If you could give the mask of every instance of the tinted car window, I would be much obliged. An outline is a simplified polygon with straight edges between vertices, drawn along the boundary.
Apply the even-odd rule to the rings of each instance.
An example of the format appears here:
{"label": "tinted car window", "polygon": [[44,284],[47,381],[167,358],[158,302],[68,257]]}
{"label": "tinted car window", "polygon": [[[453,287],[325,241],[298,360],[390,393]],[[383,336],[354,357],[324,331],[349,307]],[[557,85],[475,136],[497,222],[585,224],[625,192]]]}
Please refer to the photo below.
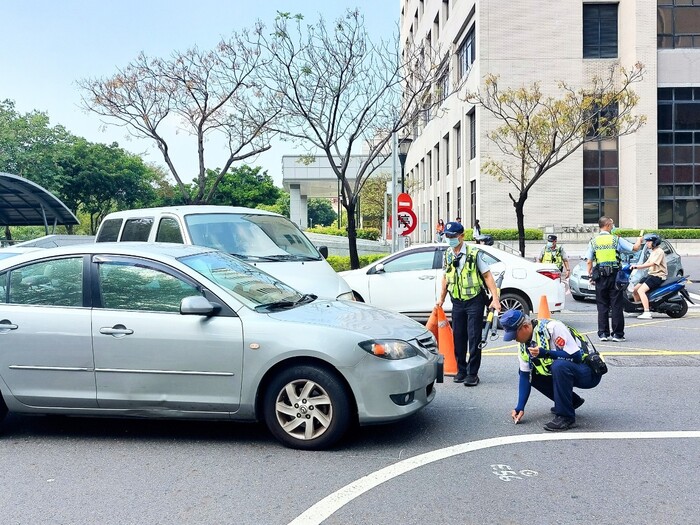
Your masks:
{"label": "tinted car window", "polygon": [[45,261],[24,266],[10,272],[8,303],[17,304],[55,306],[67,306],[78,307],[83,305],[83,290],[82,286],[83,262],[81,257],[64,259]]}
{"label": "tinted car window", "polygon": [[118,240],[118,236],[123,220],[121,219],[110,219],[103,222],[101,228],[97,237],[96,242],[114,242]]}
{"label": "tinted car window", "polygon": [[125,224],[120,241],[140,241],[144,242],[148,240],[150,232],[154,220],[151,216],[150,218],[146,218],[128,219]]}
{"label": "tinted car window", "polygon": [[6,285],[8,276],[8,272],[2,272],[4,273],[0,273],[0,303],[5,303],[7,300],[7,289]]}
{"label": "tinted car window", "polygon": [[179,312],[181,299],[187,297],[201,294],[194,286],[171,275],[153,268],[144,267],[142,263],[132,262],[105,262],[99,264],[99,282],[103,308],[112,309],[135,310],[167,312]]}
{"label": "tinted car window", "polygon": [[662,241],[661,246],[661,247],[666,255],[670,255],[673,254],[673,250],[670,244],[665,241]]}
{"label": "tinted car window", "polygon": [[428,270],[433,269],[434,255],[434,251],[414,252],[384,263],[384,271],[388,273],[395,272],[421,270]]}
{"label": "tinted car window", "polygon": [[179,224],[177,220],[171,217],[167,217],[160,220],[155,240],[157,242],[178,243],[182,244],[184,242]]}

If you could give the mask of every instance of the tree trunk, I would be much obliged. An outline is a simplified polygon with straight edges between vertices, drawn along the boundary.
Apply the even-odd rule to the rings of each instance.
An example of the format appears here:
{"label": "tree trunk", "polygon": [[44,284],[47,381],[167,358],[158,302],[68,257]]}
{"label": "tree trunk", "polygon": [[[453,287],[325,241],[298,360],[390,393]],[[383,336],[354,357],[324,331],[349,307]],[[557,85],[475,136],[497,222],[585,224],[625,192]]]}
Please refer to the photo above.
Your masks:
{"label": "tree trunk", "polygon": [[[5,228],[5,239],[9,241],[13,240],[12,239],[12,235],[11,232],[10,227],[6,225]],[[8,244],[10,244],[9,242]]]}
{"label": "tree trunk", "polygon": [[355,209],[356,205],[354,200],[351,200],[348,204],[344,206],[347,212],[347,228],[348,244],[350,259],[350,265],[351,269],[358,269],[360,266],[359,261],[359,257],[357,249],[357,239],[356,224]]}
{"label": "tree trunk", "polygon": [[524,216],[524,206],[526,198],[522,196],[518,201],[514,202],[517,224],[518,231],[519,249],[522,257],[525,257],[525,239]]}

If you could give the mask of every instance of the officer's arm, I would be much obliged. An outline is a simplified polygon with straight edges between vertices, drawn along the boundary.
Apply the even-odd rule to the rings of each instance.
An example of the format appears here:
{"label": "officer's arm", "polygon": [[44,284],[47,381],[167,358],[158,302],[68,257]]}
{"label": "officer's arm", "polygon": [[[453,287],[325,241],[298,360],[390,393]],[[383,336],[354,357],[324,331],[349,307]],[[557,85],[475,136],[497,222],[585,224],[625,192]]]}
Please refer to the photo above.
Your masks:
{"label": "officer's arm", "polygon": [[531,386],[529,377],[530,373],[519,370],[519,381],[518,402],[515,411],[518,412],[523,411],[528,400],[531,390]]}
{"label": "officer's arm", "polygon": [[500,312],[501,309],[498,290],[494,279],[491,271],[486,271],[488,272],[482,273],[483,278],[486,285],[491,294],[492,299],[490,307]]}
{"label": "officer's arm", "polygon": [[447,292],[447,280],[445,274],[443,273],[441,285],[440,292],[438,299],[437,306],[442,306],[446,298]]}

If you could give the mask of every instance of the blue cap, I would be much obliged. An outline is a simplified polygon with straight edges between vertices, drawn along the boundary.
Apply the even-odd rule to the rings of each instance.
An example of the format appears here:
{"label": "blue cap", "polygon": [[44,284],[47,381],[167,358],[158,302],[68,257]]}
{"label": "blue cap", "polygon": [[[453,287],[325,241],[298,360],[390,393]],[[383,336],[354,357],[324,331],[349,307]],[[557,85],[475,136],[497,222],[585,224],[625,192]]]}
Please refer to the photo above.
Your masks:
{"label": "blue cap", "polygon": [[518,328],[522,325],[525,319],[525,316],[521,310],[512,309],[507,311],[502,315],[500,317],[500,321],[501,325],[504,329],[503,341],[505,342],[515,340]]}
{"label": "blue cap", "polygon": [[444,234],[449,237],[454,237],[464,232],[464,227],[461,223],[457,222],[448,222],[445,226],[444,230]]}

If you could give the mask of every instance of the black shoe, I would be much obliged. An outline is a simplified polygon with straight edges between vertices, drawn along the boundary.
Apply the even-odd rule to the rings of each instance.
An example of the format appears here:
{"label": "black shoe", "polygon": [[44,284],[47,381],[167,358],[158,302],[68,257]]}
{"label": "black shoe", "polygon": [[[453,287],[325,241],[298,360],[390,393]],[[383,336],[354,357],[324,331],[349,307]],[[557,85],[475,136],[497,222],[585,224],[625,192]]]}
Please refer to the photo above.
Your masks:
{"label": "black shoe", "polygon": [[[575,410],[579,408],[580,406],[584,404],[585,400],[584,398],[579,398],[579,401],[577,402],[575,401],[573,405],[573,406]],[[555,413],[555,407],[553,407],[549,410],[553,413]]]}
{"label": "black shoe", "polygon": [[472,387],[477,386],[480,380],[479,379],[478,375],[468,375],[465,380],[464,382],[464,386],[468,387]]}
{"label": "black shoe", "polygon": [[565,431],[576,426],[575,419],[557,415],[555,418],[544,426],[544,430],[556,432],[559,431]]}
{"label": "black shoe", "polygon": [[461,372],[454,376],[453,381],[455,383],[464,383],[464,382],[467,377],[466,373],[461,373]]}

